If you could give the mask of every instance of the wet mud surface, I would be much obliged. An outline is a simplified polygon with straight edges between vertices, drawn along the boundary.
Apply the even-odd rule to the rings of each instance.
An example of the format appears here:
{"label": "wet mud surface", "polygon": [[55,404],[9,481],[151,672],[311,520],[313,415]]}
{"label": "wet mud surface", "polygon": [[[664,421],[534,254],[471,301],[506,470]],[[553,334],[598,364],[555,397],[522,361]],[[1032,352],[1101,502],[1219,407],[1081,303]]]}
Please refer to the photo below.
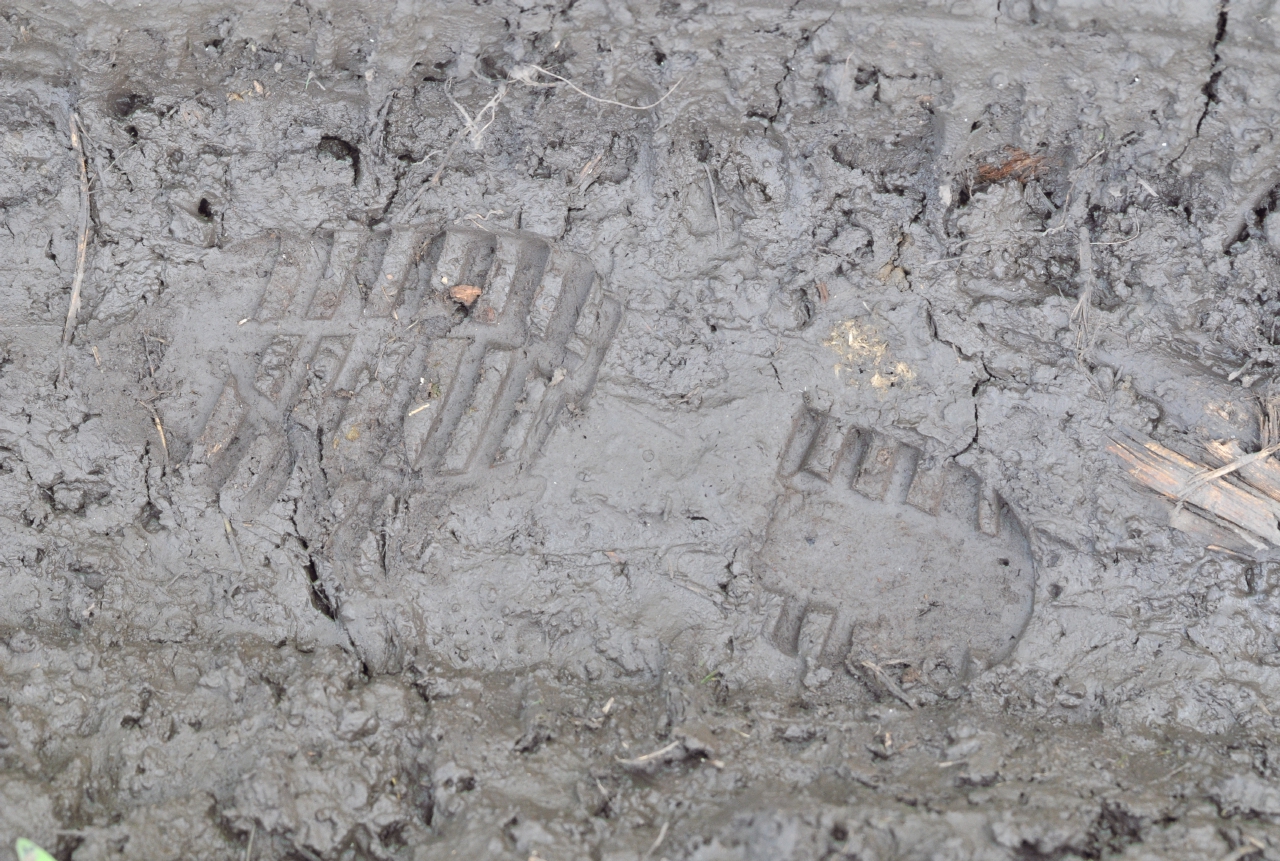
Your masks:
{"label": "wet mud surface", "polygon": [[[1270,523],[1244,530],[1203,494],[1179,502],[1132,479],[1115,441],[1205,462],[1205,450],[1249,454],[1275,443],[1280,177],[1275,133],[1279,35],[1271,4],[1045,2],[515,3],[9,5],[0,18],[0,838],[32,837],[60,858],[527,859],[1263,858],[1279,854],[1279,573]],[[81,305],[64,340],[82,224],[88,224]],[[1261,487],[1270,467],[1257,459],[1239,473]]]}

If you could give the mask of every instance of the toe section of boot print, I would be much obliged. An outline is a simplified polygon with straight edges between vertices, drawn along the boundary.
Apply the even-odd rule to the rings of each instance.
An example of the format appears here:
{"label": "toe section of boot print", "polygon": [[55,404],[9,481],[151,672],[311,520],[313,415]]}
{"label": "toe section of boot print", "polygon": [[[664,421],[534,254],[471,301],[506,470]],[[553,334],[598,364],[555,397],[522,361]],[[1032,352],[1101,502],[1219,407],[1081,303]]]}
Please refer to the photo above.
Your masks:
{"label": "toe section of boot print", "polygon": [[998,663],[1010,656],[1031,616],[1036,569],[1023,529],[1003,499],[973,473],[952,463],[930,461],[915,447],[805,407],[797,418],[779,470],[787,490],[773,515],[755,568],[766,589],[781,596],[781,610],[769,624],[769,640],[784,654],[803,657],[813,667],[854,666],[864,661],[945,664],[957,677]]}

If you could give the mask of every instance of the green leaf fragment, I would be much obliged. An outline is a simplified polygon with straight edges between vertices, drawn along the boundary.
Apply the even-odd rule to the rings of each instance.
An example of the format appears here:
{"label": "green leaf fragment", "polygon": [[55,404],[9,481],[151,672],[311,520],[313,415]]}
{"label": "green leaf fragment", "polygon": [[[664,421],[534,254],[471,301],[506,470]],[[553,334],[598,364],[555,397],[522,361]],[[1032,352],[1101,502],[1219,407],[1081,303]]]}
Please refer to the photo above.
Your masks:
{"label": "green leaf fragment", "polygon": [[56,861],[52,855],[30,840],[25,838],[19,838],[15,844],[15,850],[19,861]]}

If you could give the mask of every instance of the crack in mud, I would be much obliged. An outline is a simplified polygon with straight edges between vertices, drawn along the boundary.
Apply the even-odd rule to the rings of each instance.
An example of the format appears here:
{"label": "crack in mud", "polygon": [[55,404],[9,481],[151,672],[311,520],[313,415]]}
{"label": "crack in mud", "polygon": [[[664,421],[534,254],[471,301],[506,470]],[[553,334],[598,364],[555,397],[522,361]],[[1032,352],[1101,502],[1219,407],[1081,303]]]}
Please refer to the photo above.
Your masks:
{"label": "crack in mud", "polygon": [[1188,150],[1192,142],[1199,138],[1204,121],[1218,100],[1217,85],[1222,75],[1221,58],[1218,47],[1225,38],[1228,29],[1230,0],[1219,0],[1215,26],[1214,38],[1211,44],[1212,58],[1209,77],[1199,89],[1205,100],[1205,104],[1197,120],[1193,136],[1170,162],[1171,165],[1178,163]]}

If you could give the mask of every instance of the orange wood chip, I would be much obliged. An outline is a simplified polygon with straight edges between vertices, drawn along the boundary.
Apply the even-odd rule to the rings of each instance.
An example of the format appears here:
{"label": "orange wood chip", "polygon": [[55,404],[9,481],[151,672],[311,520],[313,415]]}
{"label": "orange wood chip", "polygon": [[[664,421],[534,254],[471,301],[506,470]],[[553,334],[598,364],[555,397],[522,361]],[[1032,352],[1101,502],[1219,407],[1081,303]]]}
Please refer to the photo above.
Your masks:
{"label": "orange wood chip", "polygon": [[482,291],[480,287],[471,285],[457,285],[449,289],[449,295],[451,299],[469,308],[479,297]]}

